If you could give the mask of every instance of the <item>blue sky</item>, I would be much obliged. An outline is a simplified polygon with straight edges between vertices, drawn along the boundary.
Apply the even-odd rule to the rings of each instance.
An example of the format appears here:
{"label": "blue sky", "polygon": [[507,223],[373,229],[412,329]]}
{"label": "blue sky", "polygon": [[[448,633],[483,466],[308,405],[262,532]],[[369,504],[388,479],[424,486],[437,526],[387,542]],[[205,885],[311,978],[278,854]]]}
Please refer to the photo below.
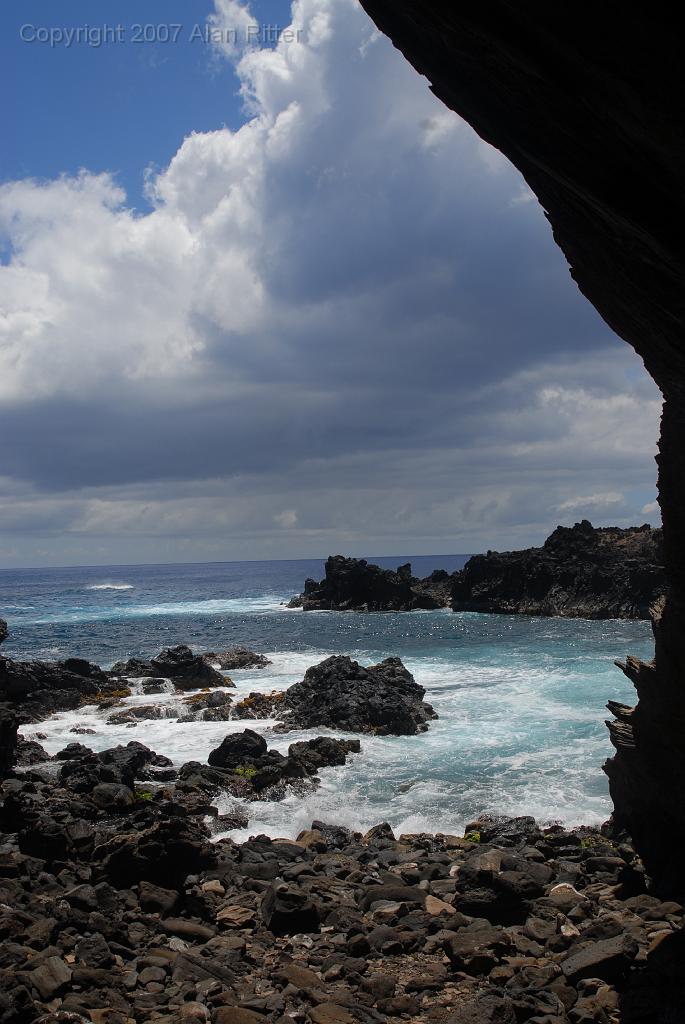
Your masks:
{"label": "blue sky", "polygon": [[[598,525],[657,522],[654,458],[660,399],[635,354],[617,339],[577,291],[540,208],[517,171],[438,100],[353,0],[300,0],[246,5],[239,0],[172,0],[166,4],[120,1],[4,4],[0,9],[4,104],[0,205],[0,566],[99,564],[367,554],[470,552],[540,543],[555,525],[587,517]],[[275,45],[209,46],[188,37],[208,19],[234,37],[251,24],[290,26],[295,34]],[[97,47],[21,41],[39,29],[119,26],[124,39]],[[133,43],[134,23],[181,25],[176,43]]]}
{"label": "blue sky", "polygon": [[[196,26],[204,27],[211,5],[202,0],[115,0],[71,0],[57,5],[51,0],[0,4],[0,61],[3,96],[14,96],[14,102],[3,104],[3,146],[0,152],[0,180],[33,177],[53,178],[63,173],[73,174],[82,169],[112,172],[126,190],[132,204],[146,210],[143,170],[150,165],[160,168],[169,162],[185,135],[223,127],[237,128],[244,120],[238,80],[229,62],[215,60],[211,46],[198,37]],[[109,42],[111,30],[100,47],[81,42],[40,43],[39,29],[83,29],[87,26],[98,28],[122,26],[121,42]],[[261,0],[251,6],[257,24],[288,26],[290,6],[285,0]],[[168,25],[170,42],[134,42],[146,25],[153,26],[153,36],[165,37]]]}

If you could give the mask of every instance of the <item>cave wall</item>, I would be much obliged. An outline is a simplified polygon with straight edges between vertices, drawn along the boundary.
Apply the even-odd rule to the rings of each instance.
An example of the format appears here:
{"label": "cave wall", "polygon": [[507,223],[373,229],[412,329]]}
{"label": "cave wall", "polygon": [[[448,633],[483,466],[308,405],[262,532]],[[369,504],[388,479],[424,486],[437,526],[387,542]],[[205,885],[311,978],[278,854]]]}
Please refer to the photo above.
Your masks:
{"label": "cave wall", "polygon": [[606,0],[596,4],[491,1],[474,4],[428,0],[360,0],[368,13],[419,72],[427,77],[435,94],[516,165],[541,203],[578,286],[614,331],[637,351],[665,398],[657,463],[669,597],[654,613],[655,663],[646,666],[630,658],[624,667],[640,698],[635,708],[611,706],[618,718],[608,726],[617,753],[606,765],[617,822],[630,830],[648,869],[664,888],[684,888],[678,861],[685,838],[685,387],[685,217],[685,122],[682,115],[685,69],[674,7],[658,2],[641,9]]}

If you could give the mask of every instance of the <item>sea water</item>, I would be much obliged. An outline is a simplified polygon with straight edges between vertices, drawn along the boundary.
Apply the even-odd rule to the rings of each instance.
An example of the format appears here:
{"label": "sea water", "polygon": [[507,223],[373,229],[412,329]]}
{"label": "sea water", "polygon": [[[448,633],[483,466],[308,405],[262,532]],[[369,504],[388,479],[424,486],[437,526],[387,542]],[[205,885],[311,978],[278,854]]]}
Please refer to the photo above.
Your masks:
{"label": "sea water", "polygon": [[[648,623],[455,613],[449,611],[369,614],[288,610],[284,602],[301,591],[305,577],[323,577],[323,561],[306,560],[0,571],[0,613],[11,629],[2,653],[15,658],[85,657],[107,667],[120,658],[155,655],[164,647],[186,642],[196,651],[218,650],[239,643],[269,655],[269,668],[231,673],[237,696],[286,687],[300,680],[308,667],[332,654],[347,654],[365,664],[398,655],[422,686],[439,716],[426,733],[413,737],[362,737],[362,752],[342,767],[323,770],[319,789],[312,796],[249,804],[249,827],[235,838],[257,833],[293,837],[316,817],[362,829],[385,820],[398,830],[458,832],[481,813],[532,814],[542,822],[600,823],[610,812],[607,782],[600,765],[612,753],[604,723],[607,699],[633,703],[633,689],[612,661],[629,653],[652,657],[651,631]],[[135,692],[127,704],[161,704],[166,717],[131,726],[107,724],[106,714],[93,707],[62,713],[22,731],[30,739],[39,731],[50,754],[77,739],[98,750],[136,738],[179,764],[205,758],[227,733],[250,727],[264,735],[270,746],[285,752],[290,742],[328,732],[324,730],[273,734],[270,721],[177,723],[181,699],[171,691],[148,697]],[[458,569],[468,556],[373,558],[387,567],[411,560],[417,576],[437,568]],[[95,731],[79,737],[72,730],[82,725]]]}

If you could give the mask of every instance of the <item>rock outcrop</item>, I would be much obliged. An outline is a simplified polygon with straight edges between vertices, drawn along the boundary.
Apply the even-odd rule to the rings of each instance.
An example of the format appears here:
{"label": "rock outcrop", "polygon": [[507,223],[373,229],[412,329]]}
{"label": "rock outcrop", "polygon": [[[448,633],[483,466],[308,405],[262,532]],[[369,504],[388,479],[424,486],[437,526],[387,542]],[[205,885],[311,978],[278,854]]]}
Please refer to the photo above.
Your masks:
{"label": "rock outcrop", "polygon": [[303,680],[286,689],[282,703],[281,730],[326,727],[348,731],[381,735],[412,735],[426,730],[428,721],[437,717],[431,706],[424,702],[425,689],[418,684],[399,658],[389,658],[377,665],[365,667],[345,656],[332,656],[307,670]]}
{"label": "rock outcrop", "polygon": [[325,578],[319,582],[311,579],[306,579],[303,593],[289,602],[289,607],[294,608],[300,607],[304,610],[379,611],[408,611],[418,609],[435,609],[446,606],[449,602],[449,575],[439,570],[423,580],[412,576],[410,563],[403,565],[394,570],[384,569],[363,559],[347,558],[341,555],[328,557],[325,566]]}
{"label": "rock outcrop", "polygon": [[452,579],[452,606],[455,611],[468,611],[580,617],[592,619],[629,618],[648,619],[650,607],[665,593],[661,532],[646,525],[632,529],[604,528],[594,529],[586,519],[570,528],[557,527],[541,547],[503,553],[495,552],[473,556]]}
{"label": "rock outcrop", "polygon": [[[31,661],[21,662],[0,656],[0,706],[6,704],[11,707],[18,720],[25,723],[39,721],[52,713],[77,707],[85,700],[98,694],[112,692],[113,685],[109,677],[96,665],[80,658],[70,658],[56,662]],[[7,636],[7,625],[1,620],[0,632]]]}
{"label": "rock outcrop", "polygon": [[203,656],[210,665],[216,666],[223,671],[228,671],[252,669],[260,669],[268,666],[272,663],[265,655],[253,651],[245,647],[236,645],[220,652],[207,652]]}
{"label": "rock outcrop", "polygon": [[683,748],[685,713],[685,350],[685,200],[681,184],[685,173],[685,152],[681,98],[685,90],[685,66],[671,8],[630,11],[614,0],[590,7],[534,1],[516,5],[503,0],[477,5],[454,4],[445,0],[361,0],[365,9],[420,73],[427,77],[435,94],[470,123],[485,140],[502,151],[522,173],[544,209],[576,283],[609,325],[638,352],[664,396],[658,461],[665,567],[670,594],[655,612],[655,662],[629,667],[640,700],[634,709],[622,709],[610,733],[617,752],[608,769],[617,820],[629,828],[648,867],[666,885],[677,885],[681,870],[679,851],[685,848],[685,758]]}
{"label": "rock outcrop", "polygon": [[177,689],[184,690],[232,686],[234,685],[228,677],[223,676],[209,663],[204,655],[195,655],[187,645],[181,644],[163,651],[154,658],[148,660],[133,658],[115,663],[110,670],[111,676],[134,678],[138,677],[167,678],[173,682]]}

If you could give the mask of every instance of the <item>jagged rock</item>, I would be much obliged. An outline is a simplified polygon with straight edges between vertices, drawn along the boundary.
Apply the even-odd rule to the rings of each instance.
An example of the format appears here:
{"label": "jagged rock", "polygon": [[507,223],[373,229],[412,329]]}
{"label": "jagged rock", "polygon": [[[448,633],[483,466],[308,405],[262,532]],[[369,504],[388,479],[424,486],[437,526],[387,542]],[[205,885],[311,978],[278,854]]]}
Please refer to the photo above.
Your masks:
{"label": "jagged rock", "polygon": [[452,606],[453,610],[576,617],[595,619],[618,618],[648,618],[650,606],[665,590],[661,533],[647,525],[634,529],[594,528],[586,519],[571,528],[557,527],[541,547],[502,553],[494,552],[473,556],[460,571],[454,574],[452,585]]}
{"label": "jagged rock", "polygon": [[216,690],[203,692],[184,698],[183,705],[187,710],[179,716],[179,722],[202,721],[229,721],[233,716],[233,705],[232,698],[224,692]]}
{"label": "jagged rock", "polygon": [[17,743],[17,750],[16,763],[24,767],[39,764],[51,760],[51,756],[45,750],[38,741],[29,741],[20,736]]}
{"label": "jagged rock", "polygon": [[0,779],[10,772],[15,765],[18,739],[17,733],[18,721],[15,712],[9,704],[0,704]]}
{"label": "jagged rock", "polygon": [[605,940],[582,946],[577,950],[571,949],[571,955],[561,962],[561,969],[565,977],[572,985],[585,978],[600,978],[605,981],[616,982],[621,980],[627,972],[638,951],[637,942],[630,936],[622,933]]}
{"label": "jagged rock", "polygon": [[320,931],[320,915],[317,906],[301,891],[294,887],[280,884],[270,886],[265,892],[261,906],[261,914],[265,924],[275,935],[291,935],[316,932]]}
{"label": "jagged rock", "polygon": [[230,734],[224,738],[219,747],[210,752],[208,759],[208,764],[213,767],[226,768],[235,768],[242,765],[255,765],[267,752],[267,744],[264,739],[252,730],[247,729],[240,733]]}
{"label": "jagged rock", "polygon": [[429,704],[422,701],[425,691],[414,679],[398,658],[389,658],[378,665],[365,667],[345,656],[333,656],[307,670],[303,681],[292,686],[286,691],[283,703],[282,728],[313,728],[322,726],[356,732],[364,732],[382,735],[412,735],[425,730],[430,719],[437,717]]}
{"label": "jagged rock", "polygon": [[306,610],[404,611],[416,609],[434,609],[446,606],[449,602],[449,574],[439,570],[423,580],[412,577],[410,564],[402,565],[395,571],[382,568],[365,560],[336,555],[328,558],[325,565],[325,578],[319,582],[307,578],[303,593],[289,602],[291,608],[300,607]]}
{"label": "jagged rock", "polygon": [[316,737],[316,738],[291,744],[288,749],[288,757],[302,765],[308,774],[315,774],[320,768],[325,767],[345,764],[347,755],[351,753],[359,753],[361,749],[360,740],[338,740],[332,737]]}
{"label": "jagged rock", "polygon": [[183,644],[162,651],[158,656],[147,661],[135,658],[115,663],[110,670],[111,676],[132,678],[143,677],[160,677],[171,680],[178,689],[185,690],[232,686],[232,682],[211,666],[203,655],[194,655],[189,647]]}
{"label": "jagged rock", "polygon": [[118,888],[129,887],[143,880],[152,882],[163,888],[180,889],[188,875],[213,867],[216,862],[216,854],[209,843],[207,830],[199,825],[190,823],[182,819],[164,820],[141,832],[124,835],[118,835],[94,850],[94,860],[99,863],[102,874]]}
{"label": "jagged rock", "polygon": [[134,804],[134,795],[131,789],[123,784],[115,783],[100,783],[92,789],[92,799],[98,807],[104,810],[114,811],[127,810]]}
{"label": "jagged rock", "polygon": [[70,744],[54,757],[64,762],[59,778],[70,790],[80,793],[90,793],[101,783],[115,783],[133,790],[136,779],[141,778],[146,766],[157,763],[161,766],[172,763],[167,759],[163,759],[148,747],[133,740],[126,745],[119,745],[96,754],[80,743]]}
{"label": "jagged rock", "polygon": [[72,709],[79,706],[83,699],[109,689],[111,685],[108,677],[99,667],[83,659],[73,658],[54,663],[38,661],[18,662],[0,657],[0,700],[16,705],[22,722],[36,722],[57,711]]}
{"label": "jagged rock", "polygon": [[236,703],[233,710],[235,719],[264,719],[278,717],[285,695],[283,691],[271,691],[270,693],[252,692],[246,697]]}
{"label": "jagged rock", "polygon": [[[518,1024],[512,1000],[508,997],[497,993],[485,992],[474,999],[470,1000],[447,1018],[445,1024]],[[551,1019],[547,1024],[552,1024]],[[560,1024],[563,1019],[559,1018]]]}
{"label": "jagged rock", "polygon": [[107,717],[107,724],[117,725],[129,724],[147,720],[175,719],[177,716],[177,710],[171,707],[158,704],[150,705],[135,705],[115,712]]}
{"label": "jagged rock", "polygon": [[0,644],[2,644],[8,635],[8,629],[6,621],[0,618]]}
{"label": "jagged rock", "polygon": [[226,671],[264,668],[272,663],[265,655],[252,651],[247,648],[237,645],[228,648],[221,652],[207,652],[203,656],[208,663],[213,666],[217,665],[222,670]]}

